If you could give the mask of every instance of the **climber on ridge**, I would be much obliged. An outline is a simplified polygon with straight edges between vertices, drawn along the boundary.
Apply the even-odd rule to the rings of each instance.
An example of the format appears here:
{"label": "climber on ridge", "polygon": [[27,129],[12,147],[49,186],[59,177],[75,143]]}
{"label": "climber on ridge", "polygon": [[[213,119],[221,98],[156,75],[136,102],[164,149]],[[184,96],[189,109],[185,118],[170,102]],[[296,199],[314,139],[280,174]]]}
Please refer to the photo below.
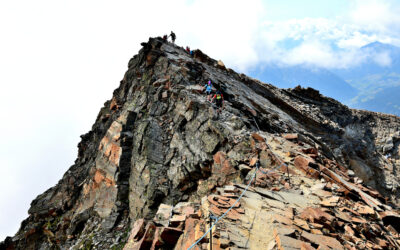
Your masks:
{"label": "climber on ridge", "polygon": [[207,101],[210,101],[211,98],[212,86],[210,79],[207,83],[206,85],[205,83],[204,89],[207,95]]}
{"label": "climber on ridge", "polygon": [[176,37],[175,33],[174,33],[172,30],[170,35],[171,37],[172,43],[175,43]]}
{"label": "climber on ridge", "polygon": [[163,42],[166,42],[168,37],[166,34],[165,34],[162,39],[165,41]]}
{"label": "climber on ridge", "polygon": [[213,97],[211,101],[212,103],[216,98],[217,113],[221,113],[222,111],[223,106],[224,108],[224,99],[222,94],[219,89]]}

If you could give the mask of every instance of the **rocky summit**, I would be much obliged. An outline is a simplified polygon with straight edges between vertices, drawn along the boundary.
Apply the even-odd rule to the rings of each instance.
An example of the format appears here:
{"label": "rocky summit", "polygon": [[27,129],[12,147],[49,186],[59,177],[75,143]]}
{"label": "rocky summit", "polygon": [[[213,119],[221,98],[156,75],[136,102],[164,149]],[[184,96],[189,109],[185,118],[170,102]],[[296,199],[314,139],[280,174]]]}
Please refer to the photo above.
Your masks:
{"label": "rocky summit", "polygon": [[[75,162],[56,185],[37,197],[31,204],[28,218],[22,222],[17,234],[0,243],[0,249],[189,249],[267,249],[400,249],[399,185],[400,177],[400,118],[396,116],[351,109],[332,99],[323,96],[316,90],[308,88],[280,89],[235,72],[197,49],[192,56],[182,48],[158,38],[150,38],[129,62],[128,69],[119,86],[100,111],[91,131],[84,135],[78,146],[78,156]],[[223,93],[225,106],[219,115],[203,92],[203,86],[209,80]],[[210,222],[215,224],[210,231]]]}

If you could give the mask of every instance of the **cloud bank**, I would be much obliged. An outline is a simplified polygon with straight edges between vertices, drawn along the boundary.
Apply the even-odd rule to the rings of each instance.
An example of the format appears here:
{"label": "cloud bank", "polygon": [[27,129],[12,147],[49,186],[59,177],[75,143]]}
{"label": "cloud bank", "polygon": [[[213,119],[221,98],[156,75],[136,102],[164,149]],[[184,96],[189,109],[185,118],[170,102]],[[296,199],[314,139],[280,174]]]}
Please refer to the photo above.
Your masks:
{"label": "cloud bank", "polygon": [[282,65],[308,65],[329,68],[350,68],[359,65],[364,62],[371,60],[382,66],[388,66],[391,62],[390,54],[386,52],[378,52],[371,50],[360,49],[365,45],[377,41],[398,46],[400,45],[400,16],[397,14],[400,9],[400,3],[393,1],[353,1],[351,5],[351,9],[346,13],[333,19],[323,18],[312,18],[292,19],[281,21],[264,21],[260,27],[261,37],[257,37],[258,43],[262,45],[259,51],[259,57],[256,63],[263,62],[276,63]]}

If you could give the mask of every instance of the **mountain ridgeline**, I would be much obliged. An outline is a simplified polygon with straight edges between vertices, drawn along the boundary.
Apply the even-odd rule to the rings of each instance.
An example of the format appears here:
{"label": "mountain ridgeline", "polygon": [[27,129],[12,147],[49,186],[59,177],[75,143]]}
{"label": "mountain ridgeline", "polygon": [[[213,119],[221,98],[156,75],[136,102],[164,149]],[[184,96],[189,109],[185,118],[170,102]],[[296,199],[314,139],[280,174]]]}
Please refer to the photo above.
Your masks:
{"label": "mountain ridgeline", "polygon": [[[281,89],[237,73],[196,49],[192,56],[182,48],[158,38],[150,38],[129,62],[128,69],[112,97],[101,109],[91,130],[82,139],[78,146],[78,156],[75,162],[56,185],[37,197],[31,204],[28,218],[24,220],[15,236],[6,238],[0,245],[0,249],[187,249],[197,242],[192,249],[207,249],[211,243],[214,249],[399,249],[400,217],[398,213],[400,152],[400,117],[351,109],[333,99],[322,96],[318,91],[310,88]],[[203,85],[209,80],[223,93],[225,105],[220,115],[202,92]],[[207,233],[210,215],[221,217],[212,231],[212,238]]]}
{"label": "mountain ridgeline", "polygon": [[299,85],[312,88],[317,89],[323,94],[346,104],[354,108],[387,113],[400,116],[400,98],[398,89],[400,85],[400,48],[392,45],[374,42],[360,48],[356,61],[360,60],[359,64],[342,68],[329,70],[321,67],[310,65],[298,65],[294,66],[275,64],[270,63],[254,69],[250,72],[250,75],[265,82],[269,82],[281,88],[293,88]]}

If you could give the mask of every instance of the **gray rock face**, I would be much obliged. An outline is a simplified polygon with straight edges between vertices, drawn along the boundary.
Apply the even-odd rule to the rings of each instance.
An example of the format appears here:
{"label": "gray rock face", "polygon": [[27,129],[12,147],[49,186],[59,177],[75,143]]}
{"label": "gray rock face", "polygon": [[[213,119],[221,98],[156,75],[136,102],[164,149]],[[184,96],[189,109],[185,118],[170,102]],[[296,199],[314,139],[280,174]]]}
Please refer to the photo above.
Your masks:
{"label": "gray rock face", "polygon": [[[400,117],[358,110],[352,110],[332,99],[321,96],[317,90],[299,88],[283,90],[235,72],[197,50],[192,57],[181,48],[157,38],[151,38],[129,62],[127,72],[112,97],[100,111],[91,131],[84,135],[78,146],[78,158],[56,186],[41,194],[32,202],[28,218],[22,222],[20,230],[14,237],[7,238],[0,246],[21,249],[94,249],[122,248],[128,240],[128,233],[138,219],[152,220],[156,215],[161,203],[171,211],[176,204],[184,202],[199,202],[201,198],[232,182],[242,182],[251,175],[250,160],[259,154],[254,151],[261,139],[252,133],[257,131],[267,135],[275,135],[275,153],[284,152],[278,141],[282,139],[281,133],[297,134],[288,138],[308,147],[315,162],[306,164],[327,165],[337,161],[344,169],[351,169],[357,177],[390,199],[395,207],[398,202],[399,194],[400,140]],[[201,86],[209,80],[224,94],[225,108],[219,116],[201,92]],[[292,203],[303,209],[310,201],[301,200],[301,194],[282,192],[282,200],[257,189],[253,195],[261,194],[280,203]],[[161,244],[174,245],[163,234],[178,239],[182,232],[176,229],[167,228],[170,221],[164,216],[157,222],[165,227],[161,234]],[[260,148],[260,167],[267,168],[280,164],[268,148]],[[240,233],[231,229],[232,233],[229,237],[240,247],[253,246],[239,237]],[[140,233],[152,232],[156,224],[136,224]],[[265,189],[269,184],[267,177],[258,180],[257,184]],[[144,236],[142,245],[157,243],[147,242]],[[180,225],[180,214],[174,220]],[[322,163],[322,158],[331,160]]]}

